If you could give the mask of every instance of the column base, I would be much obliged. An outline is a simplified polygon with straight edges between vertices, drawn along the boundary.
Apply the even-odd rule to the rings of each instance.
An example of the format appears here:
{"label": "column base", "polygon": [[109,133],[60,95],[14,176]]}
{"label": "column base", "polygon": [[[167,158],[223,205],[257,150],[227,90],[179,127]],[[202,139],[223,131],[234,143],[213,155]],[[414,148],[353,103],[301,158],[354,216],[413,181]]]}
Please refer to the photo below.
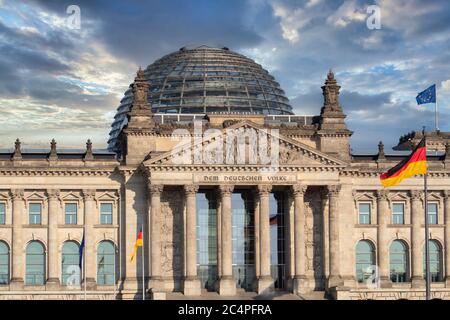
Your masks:
{"label": "column base", "polygon": [[[95,290],[97,289],[97,285],[95,279],[91,278],[87,278],[85,281],[86,281],[86,290]],[[84,280],[83,280],[81,284],[81,288],[84,289]]]}
{"label": "column base", "polygon": [[379,284],[380,288],[392,288],[392,283],[389,278],[390,277],[380,277]]}
{"label": "column base", "polygon": [[153,300],[166,300],[166,292],[161,290],[155,289],[151,289],[150,292],[150,298]]}
{"label": "column base", "polygon": [[[58,278],[49,278],[46,282],[46,290],[58,290],[62,287],[61,286],[60,282]],[[78,283],[76,287],[79,287]]]}
{"label": "column base", "polygon": [[198,278],[191,278],[187,277],[184,281],[183,286],[183,292],[185,296],[200,296],[201,294],[201,284]]}
{"label": "column base", "polygon": [[159,277],[153,276],[155,277],[150,277],[150,279],[148,283],[148,288],[155,291],[163,291],[163,282],[161,278],[161,277],[157,276]]}
{"label": "column base", "polygon": [[425,279],[424,279],[421,277],[413,277],[411,280],[411,287],[414,288],[424,288],[425,286]]}
{"label": "column base", "polygon": [[219,294],[223,296],[232,296],[236,295],[236,283],[233,277],[231,276],[222,276],[219,281]]}
{"label": "column base", "polygon": [[259,295],[261,295],[272,294],[274,291],[274,281],[272,277],[270,276],[260,276],[257,280],[257,286],[256,290]]}
{"label": "column base", "polygon": [[327,280],[327,288],[335,288],[343,285],[341,276],[329,276]]}
{"label": "column base", "polygon": [[24,286],[24,282],[23,279],[17,278],[12,278],[9,286],[11,291],[19,291],[23,290]]}
{"label": "column base", "polygon": [[450,277],[446,277],[445,282],[445,284],[446,288],[450,288]]}
{"label": "column base", "polygon": [[292,290],[294,294],[304,294],[310,291],[308,287],[309,283],[307,278],[304,276],[293,277],[293,286]]}

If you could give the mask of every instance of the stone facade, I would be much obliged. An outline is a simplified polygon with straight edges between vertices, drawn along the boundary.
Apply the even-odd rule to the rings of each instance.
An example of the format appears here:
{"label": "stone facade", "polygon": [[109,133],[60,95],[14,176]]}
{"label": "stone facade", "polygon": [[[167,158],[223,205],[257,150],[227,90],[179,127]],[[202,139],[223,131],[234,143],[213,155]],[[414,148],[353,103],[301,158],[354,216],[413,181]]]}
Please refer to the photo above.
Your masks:
{"label": "stone facade", "polygon": [[[119,137],[122,157],[95,152],[89,140],[85,153],[59,153],[54,140],[49,153],[27,154],[21,150],[20,141],[16,141],[14,152],[0,154],[0,202],[5,204],[5,223],[0,225],[0,240],[8,245],[10,259],[7,283],[0,285],[0,299],[83,299],[85,282],[71,289],[62,283],[62,245],[67,239],[79,243],[85,239],[86,294],[89,299],[141,299],[143,284],[147,296],[158,299],[173,291],[180,291],[189,296],[201,297],[203,291],[197,270],[197,205],[196,196],[200,189],[213,190],[217,197],[217,280],[214,288],[220,295],[233,296],[239,293],[233,273],[233,239],[232,194],[239,189],[252,190],[255,202],[254,219],[254,265],[256,277],[252,290],[260,294],[269,294],[276,290],[271,272],[270,195],[275,190],[284,194],[285,259],[284,290],[302,295],[321,290],[336,299],[423,299],[425,295],[423,277],[423,178],[410,178],[394,188],[382,190],[378,175],[399,162],[402,157],[386,155],[381,143],[379,154],[362,156],[350,154],[349,139],[352,133],[346,128],[344,112],[339,104],[339,87],[331,71],[323,87],[324,103],[320,113],[311,124],[293,122],[276,125],[267,123],[267,117],[255,115],[206,115],[202,122],[202,130],[213,130],[211,134],[198,136],[194,124],[158,123],[147,102],[147,85],[140,70],[133,86],[135,100],[129,113],[129,120]],[[447,299],[450,294],[450,225],[448,219],[450,208],[450,173],[445,156],[429,156],[429,200],[437,203],[437,223],[430,227],[430,237],[441,244],[443,281],[432,283],[433,297]],[[278,147],[276,172],[265,173],[259,161],[253,162],[248,150],[255,147],[250,137],[244,137],[244,150],[232,149],[234,154],[245,153],[244,162],[229,163],[197,161],[199,155],[217,157],[217,145],[229,151],[235,146],[227,138],[233,134],[240,136],[250,132],[274,142]],[[377,288],[358,282],[355,270],[357,242],[364,239],[370,241],[374,246],[380,281]],[[26,285],[27,244],[34,240],[42,243],[45,249],[45,280],[43,285]],[[390,279],[389,245],[396,239],[401,239],[408,246],[407,281],[393,284]],[[117,285],[101,285],[98,280],[99,264],[97,257],[100,241],[111,241],[116,249],[115,276]],[[76,224],[66,224],[64,218],[64,203],[76,203],[78,216]],[[41,203],[43,220],[37,224],[30,224],[28,217],[30,203]],[[404,204],[404,224],[392,224],[392,206],[396,201]],[[358,203],[369,203],[371,210],[370,224],[360,224],[358,218]],[[130,261],[137,233],[143,228],[143,254]],[[102,202],[112,204],[112,222],[104,224],[100,219]],[[266,150],[269,154],[274,148],[272,144]]]}

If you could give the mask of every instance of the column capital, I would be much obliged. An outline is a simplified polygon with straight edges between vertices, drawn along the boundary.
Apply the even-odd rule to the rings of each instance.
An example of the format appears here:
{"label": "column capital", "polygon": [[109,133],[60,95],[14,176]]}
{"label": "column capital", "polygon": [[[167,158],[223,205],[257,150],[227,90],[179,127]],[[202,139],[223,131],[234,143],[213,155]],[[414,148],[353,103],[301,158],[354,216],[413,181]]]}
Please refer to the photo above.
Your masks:
{"label": "column capital", "polygon": [[23,200],[24,198],[24,189],[11,189],[11,195],[14,201],[15,200]]}
{"label": "column capital", "polygon": [[377,200],[386,201],[388,200],[389,192],[388,190],[383,189],[381,190],[377,190],[376,193]]}
{"label": "column capital", "polygon": [[327,188],[328,192],[328,196],[338,196],[340,192],[341,188],[341,185],[336,184],[334,185],[328,185]]}
{"label": "column capital", "polygon": [[47,189],[46,192],[47,196],[49,200],[57,200],[59,198],[60,194],[60,190],[58,189]]}
{"label": "column capital", "polygon": [[291,189],[294,196],[301,196],[305,194],[307,189],[307,186],[299,183],[297,184],[292,185],[292,189]]}
{"label": "column capital", "polygon": [[199,188],[199,186],[197,185],[184,185],[183,188],[186,195],[194,195],[198,192]]}
{"label": "column capital", "polygon": [[234,185],[219,185],[218,189],[219,191],[222,196],[227,195],[228,197],[232,193],[234,189]]}
{"label": "column capital", "polygon": [[95,196],[96,189],[83,189],[82,191],[82,195],[85,201],[92,200],[94,200]]}
{"label": "column capital", "polygon": [[151,194],[158,195],[158,196],[162,193],[164,185],[153,184],[149,184],[148,186],[148,190]]}
{"label": "column capital", "polygon": [[411,200],[419,200],[419,201],[423,200],[423,192],[419,190],[411,190],[410,192]]}
{"label": "column capital", "polygon": [[450,190],[443,190],[443,194],[445,200],[450,199]]}
{"label": "column capital", "polygon": [[257,191],[260,197],[261,196],[267,196],[270,192],[272,190],[272,186],[270,185],[257,185]]}

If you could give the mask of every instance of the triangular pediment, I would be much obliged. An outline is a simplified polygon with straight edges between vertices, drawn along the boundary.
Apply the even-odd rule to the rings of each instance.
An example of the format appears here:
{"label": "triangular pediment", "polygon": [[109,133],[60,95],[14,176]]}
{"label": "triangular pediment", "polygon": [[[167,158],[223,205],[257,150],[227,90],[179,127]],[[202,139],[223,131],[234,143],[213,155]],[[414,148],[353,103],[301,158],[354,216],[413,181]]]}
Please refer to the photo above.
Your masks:
{"label": "triangular pediment", "polygon": [[221,130],[217,129],[206,131],[202,138],[195,138],[176,146],[170,151],[156,155],[151,153],[143,163],[145,167],[166,166],[219,166],[254,166],[261,167],[273,165],[283,167],[329,167],[344,167],[348,164],[342,160],[329,155],[288,137],[279,134],[279,130],[262,127],[250,121],[243,121]]}

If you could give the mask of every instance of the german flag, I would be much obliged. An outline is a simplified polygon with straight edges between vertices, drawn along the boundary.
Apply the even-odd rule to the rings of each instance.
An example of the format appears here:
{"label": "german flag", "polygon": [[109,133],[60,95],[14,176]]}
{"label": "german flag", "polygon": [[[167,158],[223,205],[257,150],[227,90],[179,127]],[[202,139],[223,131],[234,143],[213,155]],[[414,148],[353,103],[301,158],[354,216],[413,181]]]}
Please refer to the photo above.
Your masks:
{"label": "german flag", "polygon": [[138,234],[136,241],[134,245],[134,249],[133,253],[131,257],[131,262],[133,261],[136,255],[138,248],[143,246],[143,242],[142,227],[141,228]]}
{"label": "german flag", "polygon": [[426,174],[427,170],[426,159],[426,147],[425,138],[423,138],[414,150],[411,155],[389,170],[381,175],[380,178],[382,184],[385,188],[396,185],[404,179],[417,175],[422,174]]}

